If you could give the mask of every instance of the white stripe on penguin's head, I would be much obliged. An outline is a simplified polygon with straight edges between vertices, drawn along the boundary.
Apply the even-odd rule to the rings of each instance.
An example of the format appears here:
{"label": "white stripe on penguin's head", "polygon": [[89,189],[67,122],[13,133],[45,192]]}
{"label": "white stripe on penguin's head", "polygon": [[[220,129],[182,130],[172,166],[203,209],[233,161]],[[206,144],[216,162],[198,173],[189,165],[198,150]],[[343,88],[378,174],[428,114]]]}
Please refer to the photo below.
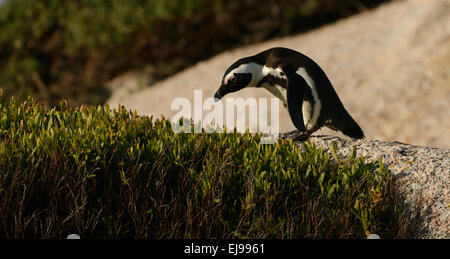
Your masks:
{"label": "white stripe on penguin's head", "polygon": [[235,73],[237,74],[242,73],[248,73],[252,75],[252,79],[251,79],[249,84],[245,87],[256,87],[259,81],[263,78],[262,71],[263,66],[259,64],[251,62],[252,63],[248,63],[242,64],[238,67],[230,71],[224,78],[224,84],[227,84],[229,80],[233,78]]}

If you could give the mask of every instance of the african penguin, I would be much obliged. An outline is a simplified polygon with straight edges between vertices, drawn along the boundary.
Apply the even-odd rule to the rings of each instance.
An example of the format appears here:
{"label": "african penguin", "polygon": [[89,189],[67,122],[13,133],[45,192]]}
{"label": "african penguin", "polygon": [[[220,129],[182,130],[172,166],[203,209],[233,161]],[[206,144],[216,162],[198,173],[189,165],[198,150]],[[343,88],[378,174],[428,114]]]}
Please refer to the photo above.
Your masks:
{"label": "african penguin", "polygon": [[281,100],[289,112],[293,125],[302,133],[295,139],[304,139],[309,137],[312,133],[325,126],[336,131],[340,131],[347,136],[359,139],[364,137],[364,133],[344,107],[332,85],[325,73],[313,60],[303,54],[291,49],[278,47],[269,49],[252,56],[239,59],[225,71],[220,87],[215,94],[215,101],[219,100],[227,94],[248,87],[260,87],[264,88]]}

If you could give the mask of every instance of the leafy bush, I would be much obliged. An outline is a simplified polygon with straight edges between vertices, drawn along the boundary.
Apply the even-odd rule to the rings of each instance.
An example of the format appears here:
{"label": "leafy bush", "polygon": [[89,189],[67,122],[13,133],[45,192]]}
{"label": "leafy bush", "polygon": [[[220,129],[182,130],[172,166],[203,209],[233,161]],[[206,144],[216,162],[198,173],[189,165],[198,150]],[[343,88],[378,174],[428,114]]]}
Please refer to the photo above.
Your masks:
{"label": "leafy bush", "polygon": [[112,110],[107,106],[70,108],[65,101],[50,110],[28,98],[23,104],[12,101],[0,103],[0,238],[63,238],[70,233],[78,233],[84,238],[343,238],[365,238],[367,232],[380,234],[383,238],[406,237],[409,224],[399,202],[398,195],[388,169],[382,164],[368,163],[354,152],[348,159],[339,158],[334,147],[332,156],[310,143],[299,146],[289,140],[280,140],[274,145],[259,145],[260,135],[242,134],[174,134],[167,120],[139,116],[122,108]]}
{"label": "leafy bush", "polygon": [[103,87],[106,82],[119,73],[138,67],[150,64],[155,68],[150,77],[158,80],[223,50],[242,44],[258,41],[307,29],[340,17],[347,16],[384,0],[351,0],[339,1],[317,0],[268,0],[263,4],[258,0],[237,1],[213,0],[143,0],[114,1],[106,0],[81,0],[77,1],[59,0],[6,0],[0,7],[0,86],[7,96],[15,95],[18,99],[23,100],[30,94],[34,94],[38,99],[55,106],[62,97],[69,98],[76,103],[100,104],[107,98],[108,94]]}

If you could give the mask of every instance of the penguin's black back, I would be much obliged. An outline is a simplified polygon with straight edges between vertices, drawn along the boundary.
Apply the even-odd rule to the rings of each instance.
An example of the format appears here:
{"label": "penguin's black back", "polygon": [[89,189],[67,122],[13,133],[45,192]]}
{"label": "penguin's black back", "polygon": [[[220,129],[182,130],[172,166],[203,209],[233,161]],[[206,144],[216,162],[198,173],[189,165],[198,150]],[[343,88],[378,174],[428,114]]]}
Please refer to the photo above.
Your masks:
{"label": "penguin's black back", "polygon": [[255,60],[266,60],[265,65],[274,68],[280,67],[286,72],[295,73],[302,66],[314,81],[316,90],[317,91],[322,104],[320,114],[317,122],[321,128],[321,126],[326,126],[332,129],[341,131],[344,134],[350,137],[359,139],[364,137],[363,131],[347,111],[338,96],[330,81],[325,73],[315,61],[303,54],[291,49],[279,47],[269,49],[260,53],[255,56]]}

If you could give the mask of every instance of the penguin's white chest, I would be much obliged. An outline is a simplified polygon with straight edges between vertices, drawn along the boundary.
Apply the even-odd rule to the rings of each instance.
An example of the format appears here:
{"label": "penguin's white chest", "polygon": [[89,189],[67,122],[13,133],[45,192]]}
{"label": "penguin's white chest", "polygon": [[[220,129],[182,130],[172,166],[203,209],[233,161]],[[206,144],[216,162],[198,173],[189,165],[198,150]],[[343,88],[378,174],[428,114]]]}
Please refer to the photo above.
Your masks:
{"label": "penguin's white chest", "polygon": [[312,104],[308,101],[305,100],[302,105],[302,110],[303,120],[307,129],[308,129],[312,126],[309,127],[311,119],[312,119],[313,115],[313,108]]}
{"label": "penguin's white chest", "polygon": [[[314,100],[314,104],[306,100],[303,101],[302,108],[302,112],[303,120],[307,129],[313,129],[317,123],[320,114],[321,108],[321,102],[319,98],[318,94],[314,80],[310,77],[305,68],[301,67],[295,72],[299,75],[305,80],[308,86],[311,90],[312,96]],[[282,101],[285,107],[287,107],[287,96],[286,89],[278,85],[265,84],[261,86],[265,88],[270,92]],[[264,66],[263,65],[261,74],[259,74],[259,79],[269,74],[275,77],[283,79],[287,79],[286,75],[283,72],[280,68],[272,68]]]}
{"label": "penguin's white chest", "polygon": [[275,96],[282,101],[284,106],[287,107],[287,94],[286,89],[278,85],[264,84],[261,86],[271,93]]}

